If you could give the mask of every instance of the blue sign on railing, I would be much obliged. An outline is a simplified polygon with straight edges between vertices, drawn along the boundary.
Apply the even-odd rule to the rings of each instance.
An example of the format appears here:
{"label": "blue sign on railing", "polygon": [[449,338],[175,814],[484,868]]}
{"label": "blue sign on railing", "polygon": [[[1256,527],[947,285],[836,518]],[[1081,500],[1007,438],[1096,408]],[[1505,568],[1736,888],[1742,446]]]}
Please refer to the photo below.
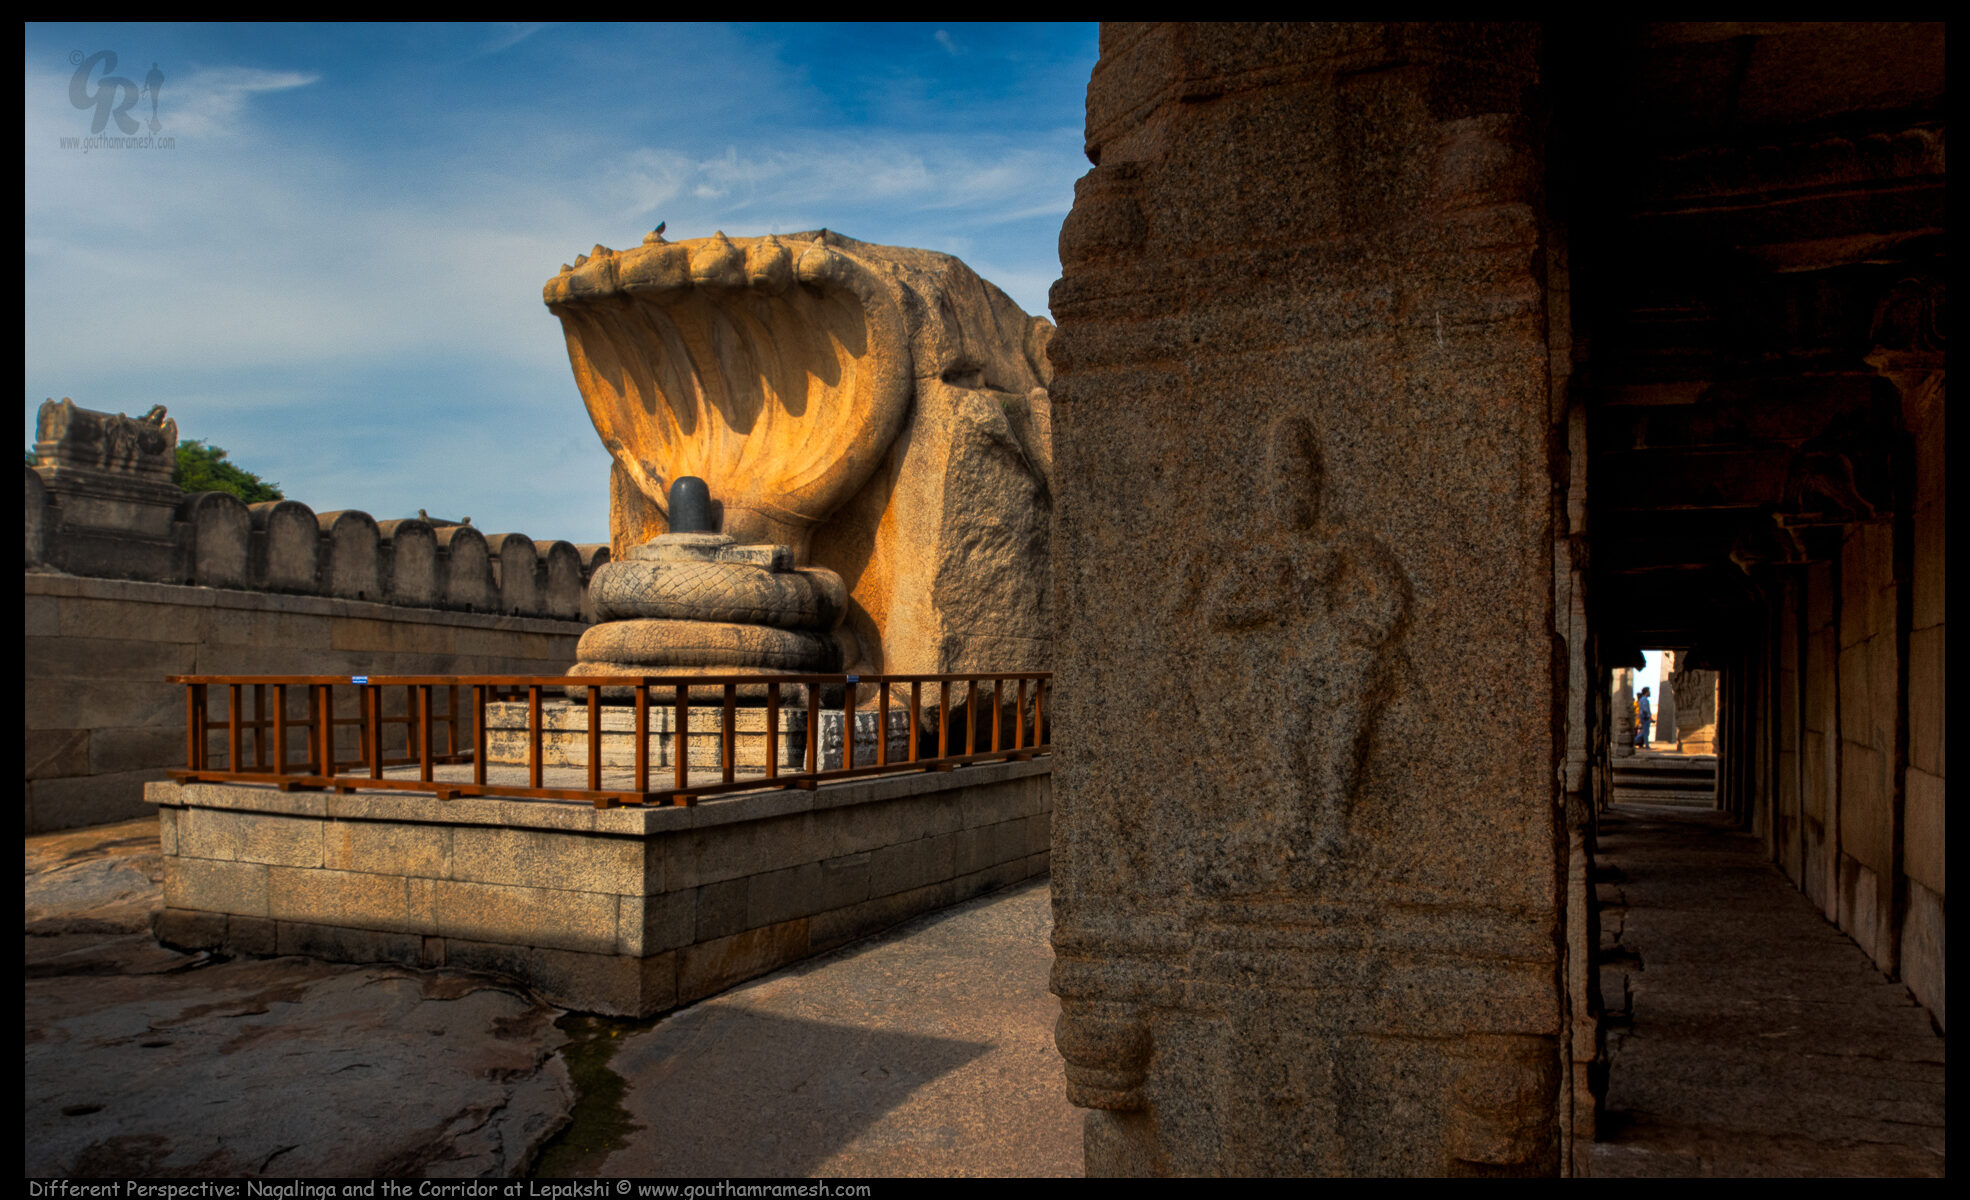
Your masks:
{"label": "blue sign on railing", "polygon": [[850,674],[845,676],[845,682],[850,683],[859,683],[859,675]]}
{"label": "blue sign on railing", "polygon": [[368,676],[364,676],[351,676],[352,684],[361,685],[368,685]]}

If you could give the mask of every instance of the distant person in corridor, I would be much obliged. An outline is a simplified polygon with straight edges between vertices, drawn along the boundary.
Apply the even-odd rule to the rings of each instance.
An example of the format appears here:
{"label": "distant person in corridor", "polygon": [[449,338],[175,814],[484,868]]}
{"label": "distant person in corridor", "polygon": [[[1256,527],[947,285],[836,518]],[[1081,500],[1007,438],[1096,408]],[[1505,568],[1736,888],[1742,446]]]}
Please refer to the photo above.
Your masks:
{"label": "distant person in corridor", "polygon": [[1644,686],[1641,690],[1636,703],[1637,723],[1637,747],[1646,748],[1651,742],[1650,732],[1652,721],[1652,707],[1649,687]]}

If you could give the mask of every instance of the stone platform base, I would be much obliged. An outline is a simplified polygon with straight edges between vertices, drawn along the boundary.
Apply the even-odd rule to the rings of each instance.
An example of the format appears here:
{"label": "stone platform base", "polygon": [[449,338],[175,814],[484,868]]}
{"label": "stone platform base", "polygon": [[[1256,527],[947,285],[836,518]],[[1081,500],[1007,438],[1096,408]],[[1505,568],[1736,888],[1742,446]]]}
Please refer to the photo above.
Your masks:
{"label": "stone platform base", "polygon": [[159,811],[166,874],[159,940],[183,948],[481,970],[519,979],[562,1008],[624,1016],[653,1015],[907,919],[1048,870],[1051,758],[835,783],[815,789],[745,793],[685,807],[596,809],[581,804],[478,798],[445,800],[408,792],[288,793],[254,785],[151,783],[145,796]]}
{"label": "stone platform base", "polygon": [[[587,766],[587,706],[557,699],[542,704],[543,750],[546,766]],[[528,755],[527,705],[519,701],[487,704],[488,762],[524,766]],[[685,748],[690,766],[712,768],[720,766],[722,706],[689,706]],[[601,707],[603,765],[632,768],[635,736],[634,711],[622,704]],[[762,707],[740,707],[735,710],[735,761],[740,769],[763,769],[767,757],[766,710]],[[788,707],[779,713],[779,766],[786,770],[805,770],[807,735],[806,709]],[[652,770],[676,764],[675,709],[654,704],[649,711],[648,763]],[[820,712],[819,770],[836,769],[842,765],[841,732],[845,721],[842,711]],[[868,766],[876,761],[876,738],[880,714],[870,707],[856,712],[855,763]],[[888,721],[889,758],[899,763],[907,758],[909,733],[908,709],[892,705]],[[934,747],[934,730],[928,737]]]}

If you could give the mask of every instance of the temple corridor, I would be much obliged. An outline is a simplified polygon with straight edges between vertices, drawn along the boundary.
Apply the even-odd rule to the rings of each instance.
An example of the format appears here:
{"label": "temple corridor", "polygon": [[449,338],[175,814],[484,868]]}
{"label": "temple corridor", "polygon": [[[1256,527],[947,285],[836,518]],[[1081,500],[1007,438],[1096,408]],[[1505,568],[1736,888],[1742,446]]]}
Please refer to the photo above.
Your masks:
{"label": "temple corridor", "polygon": [[1944,1172],[1944,1041],[1904,984],[1888,980],[1852,940],[1827,921],[1769,859],[1759,836],[1739,830],[1705,798],[1618,799],[1601,817],[1596,871],[1601,923],[1600,967],[1609,1065],[1605,1110],[1590,1164],[1592,1174],[1611,1176],[1939,1176]]}

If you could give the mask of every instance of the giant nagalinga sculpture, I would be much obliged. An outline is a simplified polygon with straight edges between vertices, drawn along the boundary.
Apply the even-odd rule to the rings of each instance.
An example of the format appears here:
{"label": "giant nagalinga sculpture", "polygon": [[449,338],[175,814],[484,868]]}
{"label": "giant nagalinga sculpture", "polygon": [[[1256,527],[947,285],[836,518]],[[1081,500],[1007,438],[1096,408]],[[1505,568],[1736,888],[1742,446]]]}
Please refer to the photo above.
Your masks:
{"label": "giant nagalinga sculpture", "polygon": [[655,232],[626,252],[597,246],[546,283],[543,300],[562,322],[576,383],[612,460],[610,563],[595,572],[589,593],[598,623],[581,639],[575,673],[963,672],[1043,669],[1050,664],[1049,553],[1051,426],[1045,346],[1053,330],[948,254],[868,244],[826,232],[668,242]]}

